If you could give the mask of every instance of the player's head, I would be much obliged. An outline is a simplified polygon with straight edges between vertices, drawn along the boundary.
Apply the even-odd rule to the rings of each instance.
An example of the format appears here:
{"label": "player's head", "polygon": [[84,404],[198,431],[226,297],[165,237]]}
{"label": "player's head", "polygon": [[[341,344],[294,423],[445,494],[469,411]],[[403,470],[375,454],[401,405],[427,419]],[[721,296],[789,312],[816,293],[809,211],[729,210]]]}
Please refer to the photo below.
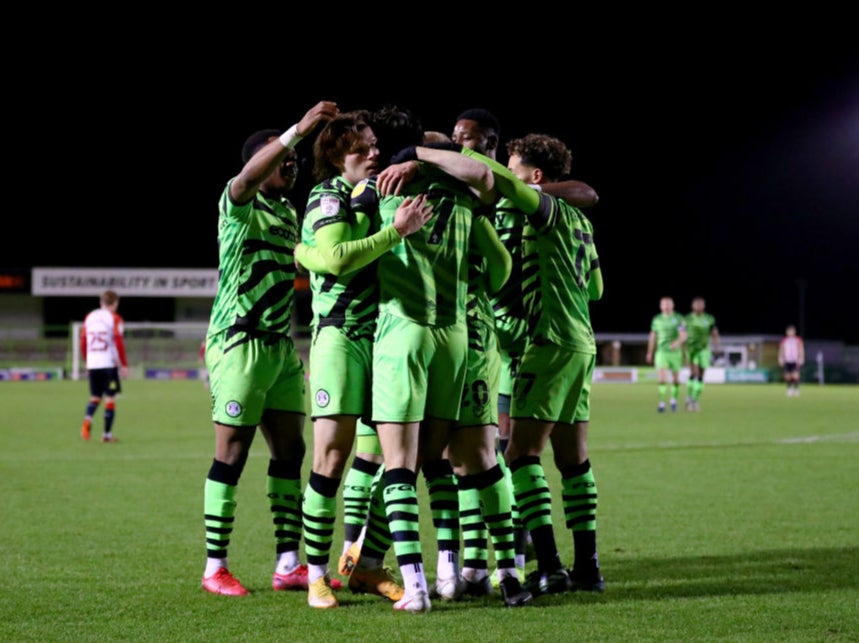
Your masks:
{"label": "player's head", "polygon": [[100,305],[106,308],[118,306],[119,300],[119,295],[115,291],[111,290],[106,290],[101,294],[100,299]]}
{"label": "player's head", "polygon": [[699,297],[694,297],[691,304],[693,312],[698,313],[702,313],[705,309],[705,301],[703,297],[697,296]]}
{"label": "player's head", "polygon": [[423,145],[428,145],[450,143],[452,142],[450,137],[442,132],[438,131],[431,131],[424,131]]}
{"label": "player's head", "polygon": [[380,152],[379,167],[383,168],[389,165],[391,156],[404,148],[422,144],[424,136],[422,122],[410,109],[393,104],[389,104],[375,111],[371,117],[370,124],[378,139],[378,144]]}
{"label": "player's head", "polygon": [[568,175],[571,169],[572,155],[570,151],[564,143],[558,139],[547,135],[531,133],[521,138],[510,140],[506,146],[508,157],[508,168],[523,182],[536,184],[558,181]]}
{"label": "player's head", "polygon": [[789,336],[794,336],[797,334],[797,330],[795,325],[791,324],[786,327],[786,334]]}
{"label": "player's head", "polygon": [[366,120],[367,114],[364,110],[339,114],[326,123],[315,139],[313,146],[314,163],[313,172],[314,179],[319,182],[337,175],[345,175],[350,182],[355,183],[370,176],[377,171],[378,156],[379,152],[375,134]]}
{"label": "player's head", "polygon": [[482,108],[471,108],[464,111],[457,116],[451,139],[455,143],[495,159],[500,139],[500,127],[498,119],[489,110]]}
{"label": "player's head", "polygon": [[674,310],[674,301],[672,297],[665,296],[660,299],[660,309],[663,314],[671,314]]}
{"label": "player's head", "polygon": [[[279,169],[273,176],[266,180],[266,184],[272,180],[276,182],[274,188],[283,192],[290,190],[294,185],[297,177],[298,169],[298,157],[296,151],[291,148],[288,149]],[[248,137],[242,147],[242,160],[245,165],[257,152],[271,141],[280,136],[281,131],[276,129],[263,129],[255,132]]]}
{"label": "player's head", "polygon": [[247,138],[243,145],[241,154],[244,165],[265,145],[274,138],[278,137],[281,132],[275,129],[263,129],[255,132]]}

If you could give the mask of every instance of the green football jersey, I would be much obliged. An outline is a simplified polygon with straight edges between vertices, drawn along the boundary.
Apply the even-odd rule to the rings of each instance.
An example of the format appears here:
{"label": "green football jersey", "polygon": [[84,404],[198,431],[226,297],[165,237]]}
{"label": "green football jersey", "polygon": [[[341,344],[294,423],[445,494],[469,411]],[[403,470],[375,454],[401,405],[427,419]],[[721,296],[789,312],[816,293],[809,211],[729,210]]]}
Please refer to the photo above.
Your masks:
{"label": "green football jersey", "polygon": [[[365,189],[359,183],[354,192],[362,191],[361,197],[370,203],[372,192],[378,200],[377,214],[380,228],[393,222],[397,208],[406,196],[426,193],[433,208],[432,217],[419,231],[404,238],[390,251],[381,256],[376,267],[379,284],[379,310],[424,325],[444,327],[465,321],[468,269],[467,258],[473,209],[477,207],[478,201],[462,183],[440,173],[431,172],[420,176],[408,184],[400,195],[382,197],[377,192],[374,179],[369,179]],[[353,197],[353,206],[357,212],[367,212],[367,204],[359,205]]]}
{"label": "green football jersey", "polygon": [[656,346],[656,350],[661,351],[667,351],[672,350],[670,344],[679,338],[681,328],[685,328],[685,324],[683,316],[675,312],[668,315],[661,313],[654,316],[651,323],[651,330],[655,332],[657,341]]}
{"label": "green football jersey", "polygon": [[486,283],[487,277],[486,272],[485,259],[479,252],[477,248],[472,245],[469,250],[468,257],[468,284],[466,302],[466,314],[470,324],[472,319],[494,328],[494,315],[491,303],[487,292]]}
{"label": "green football jersey", "polygon": [[686,346],[692,352],[706,349],[709,345],[713,329],[717,326],[715,319],[711,314],[704,312],[699,314],[692,312],[685,316],[685,324],[687,332]]}
{"label": "green football jersey", "polygon": [[527,271],[523,274],[523,302],[529,317],[530,336],[535,339],[544,338],[560,346],[580,352],[596,354],[596,345],[590,318],[588,285],[593,271],[599,268],[599,260],[594,242],[592,225],[582,211],[557,198],[542,193],[540,205],[536,212],[528,216],[523,235],[523,266],[537,265],[537,272]]}
{"label": "green football jersey", "polygon": [[[341,275],[310,273],[312,318],[311,327],[316,328],[334,326],[344,329],[350,337],[373,337],[378,307],[378,292],[375,262],[363,268]],[[340,175],[317,184],[309,193],[302,229],[302,242],[310,246],[316,246],[314,235],[316,231],[326,226],[340,223],[348,225],[351,232],[343,241],[365,238],[371,231],[371,219],[363,213],[356,214],[350,207],[350,203],[353,186]]]}
{"label": "green football jersey", "polygon": [[233,204],[229,194],[231,179],[222,193],[219,203],[218,238],[219,266],[219,282],[210,317],[208,333],[212,334],[228,329],[289,334],[291,330],[291,315],[293,306],[295,273],[294,249],[299,237],[297,210],[287,198],[271,199],[259,192],[248,204]]}
{"label": "green football jersey", "polygon": [[[526,228],[526,215],[507,198],[501,198],[497,203],[494,222],[495,228],[501,241],[510,253],[512,258],[512,270],[509,278],[500,291],[490,298],[496,319],[496,326],[504,348],[518,341],[524,341],[527,331],[527,316],[524,303],[523,291],[527,282],[528,289],[536,288],[537,282],[535,278],[539,269],[537,257],[533,255],[526,257],[524,253],[524,247]],[[528,227],[528,241],[531,245],[535,242],[534,228]]]}

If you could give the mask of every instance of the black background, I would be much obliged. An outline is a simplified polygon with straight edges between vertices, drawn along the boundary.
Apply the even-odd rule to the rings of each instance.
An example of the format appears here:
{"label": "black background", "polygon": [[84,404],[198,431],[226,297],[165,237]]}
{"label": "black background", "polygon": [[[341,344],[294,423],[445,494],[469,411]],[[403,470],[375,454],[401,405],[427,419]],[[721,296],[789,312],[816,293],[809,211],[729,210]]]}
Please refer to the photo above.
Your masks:
{"label": "black background", "polygon": [[[336,61],[285,43],[279,57],[267,52],[252,60],[243,41],[262,37],[259,25],[233,45],[198,51],[172,37],[165,51],[154,37],[117,55],[115,72],[109,61],[123,34],[56,58],[44,75],[21,74],[18,107],[22,126],[7,118],[9,138],[26,132],[18,165],[24,172],[24,194],[6,193],[7,223],[1,267],[63,266],[216,268],[217,201],[226,180],[238,171],[243,140],[257,128],[287,128],[319,99],[335,99],[343,110],[397,103],[416,110],[426,128],[450,133],[457,114],[466,107],[486,107],[498,115],[503,141],[534,131],[561,137],[573,151],[573,176],[593,185],[601,200],[590,212],[605,279],[605,297],[591,306],[595,332],[646,333],[661,296],[671,294],[684,314],[693,295],[703,295],[723,334],[781,334],[788,323],[797,323],[806,338],[859,342],[856,295],[859,278],[859,65],[853,38],[811,46],[806,39],[788,36],[766,43],[755,35],[698,40],[693,33],[672,41],[654,32],[577,46],[545,36],[554,49],[540,45],[539,33],[528,44],[499,37],[490,55],[463,48],[439,59],[418,51],[448,48],[457,37],[421,43],[399,38],[394,46],[366,45],[361,29],[354,40],[341,40]],[[305,166],[294,200],[301,210],[311,174]],[[309,139],[298,147],[301,156],[310,155]]]}

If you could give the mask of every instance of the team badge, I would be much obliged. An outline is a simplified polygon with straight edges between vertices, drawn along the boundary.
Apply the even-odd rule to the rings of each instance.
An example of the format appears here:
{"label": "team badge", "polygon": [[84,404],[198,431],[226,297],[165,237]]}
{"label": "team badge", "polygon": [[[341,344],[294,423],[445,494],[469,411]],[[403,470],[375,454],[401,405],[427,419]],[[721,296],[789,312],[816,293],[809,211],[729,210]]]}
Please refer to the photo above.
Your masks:
{"label": "team badge", "polygon": [[328,217],[336,215],[339,211],[340,207],[340,201],[338,198],[330,196],[322,196],[320,200],[320,207],[322,214]]}
{"label": "team badge", "polygon": [[243,409],[240,403],[236,401],[231,401],[226,404],[225,410],[228,416],[233,418],[238,417],[242,413]]}
{"label": "team badge", "polygon": [[330,397],[327,391],[321,389],[317,391],[315,398],[316,403],[320,408],[324,408],[328,405],[330,401]]}

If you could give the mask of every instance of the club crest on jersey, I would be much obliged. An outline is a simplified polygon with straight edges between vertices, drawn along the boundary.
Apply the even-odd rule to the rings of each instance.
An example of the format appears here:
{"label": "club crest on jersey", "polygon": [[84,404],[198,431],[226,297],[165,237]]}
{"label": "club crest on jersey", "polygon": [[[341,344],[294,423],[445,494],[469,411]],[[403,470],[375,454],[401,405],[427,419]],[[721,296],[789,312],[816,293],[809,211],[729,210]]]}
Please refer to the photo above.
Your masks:
{"label": "club crest on jersey", "polygon": [[330,396],[326,390],[321,389],[316,392],[315,398],[317,406],[321,408],[325,408],[329,404],[330,400]]}
{"label": "club crest on jersey", "polygon": [[241,414],[243,410],[242,405],[238,402],[233,400],[227,403],[225,409],[227,415],[233,418],[237,417]]}
{"label": "club crest on jersey", "polygon": [[328,216],[332,216],[338,213],[340,208],[340,202],[338,198],[330,196],[322,196],[320,200],[320,208],[323,215]]}

